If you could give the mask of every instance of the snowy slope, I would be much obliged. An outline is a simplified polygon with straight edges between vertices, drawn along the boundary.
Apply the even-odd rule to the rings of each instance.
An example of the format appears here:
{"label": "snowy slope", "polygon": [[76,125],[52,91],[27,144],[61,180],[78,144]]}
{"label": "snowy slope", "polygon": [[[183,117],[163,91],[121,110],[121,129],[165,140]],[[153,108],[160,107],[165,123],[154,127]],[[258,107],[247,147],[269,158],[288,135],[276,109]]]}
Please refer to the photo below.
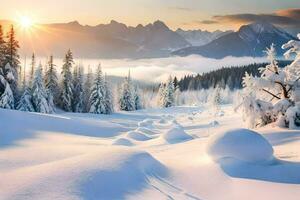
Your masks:
{"label": "snowy slope", "polygon": [[[108,199],[242,199],[299,199],[300,193],[300,152],[299,145],[300,131],[291,131],[270,126],[256,131],[257,133],[238,130],[236,134],[230,135],[225,131],[235,128],[243,128],[240,115],[233,112],[232,106],[222,106],[225,115],[216,117],[212,111],[205,107],[179,107],[164,109],[151,109],[132,112],[121,112],[108,116],[88,114],[75,114],[65,113],[54,115],[45,115],[6,110],[0,109],[0,199]],[[252,145],[245,147],[240,145],[240,136],[245,140],[250,139]],[[267,162],[258,162],[254,158],[269,158]],[[257,147],[264,153],[264,157],[258,152],[250,152]],[[217,149],[213,154],[208,149]],[[227,145],[234,141],[233,146]],[[214,159],[216,155],[220,159]]]}

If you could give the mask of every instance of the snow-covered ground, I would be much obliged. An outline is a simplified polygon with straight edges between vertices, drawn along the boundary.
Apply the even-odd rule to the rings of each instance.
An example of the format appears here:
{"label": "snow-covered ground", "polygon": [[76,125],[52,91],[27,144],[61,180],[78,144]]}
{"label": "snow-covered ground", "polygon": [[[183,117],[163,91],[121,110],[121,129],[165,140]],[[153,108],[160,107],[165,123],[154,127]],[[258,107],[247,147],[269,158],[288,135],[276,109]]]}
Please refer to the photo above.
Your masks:
{"label": "snow-covered ground", "polygon": [[[243,123],[240,114],[234,112],[232,106],[222,106],[222,111],[216,117],[211,110],[204,107],[177,107],[165,109],[151,109],[132,112],[121,112],[111,115],[100,115],[65,113],[53,115],[47,115],[7,110],[0,109],[0,200],[25,199],[59,199],[63,200],[74,199],[164,199],[239,199],[300,199],[300,131],[293,131],[270,126],[260,129],[255,132],[243,129]],[[230,129],[240,129],[234,131]]]}

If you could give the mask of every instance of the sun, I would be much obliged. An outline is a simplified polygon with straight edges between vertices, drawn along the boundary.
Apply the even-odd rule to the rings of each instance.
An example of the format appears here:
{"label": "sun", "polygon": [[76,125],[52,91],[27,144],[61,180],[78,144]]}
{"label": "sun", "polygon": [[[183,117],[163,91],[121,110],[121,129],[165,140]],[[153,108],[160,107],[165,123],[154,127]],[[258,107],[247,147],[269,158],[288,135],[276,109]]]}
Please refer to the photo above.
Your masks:
{"label": "sun", "polygon": [[28,16],[22,15],[24,16],[19,16],[19,17],[18,21],[20,26],[24,29],[30,29],[34,24],[34,22],[32,18]]}

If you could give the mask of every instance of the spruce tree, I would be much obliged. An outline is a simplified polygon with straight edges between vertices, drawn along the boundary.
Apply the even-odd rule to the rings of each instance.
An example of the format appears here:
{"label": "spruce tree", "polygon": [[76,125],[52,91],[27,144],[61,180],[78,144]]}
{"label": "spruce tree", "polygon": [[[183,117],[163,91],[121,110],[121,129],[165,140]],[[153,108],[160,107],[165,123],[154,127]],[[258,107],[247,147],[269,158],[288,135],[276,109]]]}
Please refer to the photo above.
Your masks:
{"label": "spruce tree", "polygon": [[24,91],[18,103],[17,108],[18,110],[22,111],[33,112],[35,111],[32,103],[32,97],[31,90],[27,87],[29,86],[25,86]]}
{"label": "spruce tree", "polygon": [[164,83],[161,83],[158,90],[158,105],[162,107],[164,107],[164,102],[166,89]]}
{"label": "spruce tree", "polygon": [[115,111],[114,110],[113,95],[111,89],[111,88],[108,82],[107,77],[105,74],[105,102],[106,114],[111,114]]}
{"label": "spruce tree", "polygon": [[4,90],[0,97],[0,108],[10,109],[14,109],[14,98],[12,90],[11,90],[9,82],[3,77],[5,76],[0,75],[0,82]]}
{"label": "spruce tree", "polygon": [[18,77],[18,73],[20,69],[20,63],[19,59],[20,57],[18,53],[19,45],[18,41],[16,40],[15,31],[13,26],[12,25],[8,33],[7,34],[6,48],[5,53],[6,51],[5,59],[5,63],[9,63],[10,65],[12,70],[10,71],[13,73],[14,79],[10,81],[9,82],[14,95],[15,97],[17,94],[17,89]]}
{"label": "spruce tree", "polygon": [[47,66],[48,64],[47,70],[45,74],[45,86],[50,96],[50,94],[51,94],[53,101],[54,105],[58,105],[60,97],[59,96],[60,93],[59,88],[58,78],[57,75],[56,66],[53,62],[53,57],[52,54],[49,58],[48,62]]}
{"label": "spruce tree", "polygon": [[35,112],[46,113],[52,113],[53,110],[54,109],[49,106],[48,95],[46,89],[45,90],[43,79],[42,65],[40,64],[38,68],[37,68],[35,72],[35,76],[33,81],[32,92],[32,100]]}
{"label": "spruce tree", "polygon": [[102,66],[98,65],[95,79],[94,80],[91,92],[90,101],[90,105],[91,105],[89,113],[101,114],[106,114],[106,105],[105,96],[106,94],[104,81],[102,72],[101,67]]}
{"label": "spruce tree", "polygon": [[130,71],[127,78],[126,76],[124,80],[124,81],[121,87],[121,93],[119,101],[120,110],[129,111],[134,111],[135,109],[135,104],[134,100],[132,84],[130,75]]}
{"label": "spruce tree", "polygon": [[93,77],[92,71],[89,65],[88,67],[88,71],[86,75],[86,78],[84,84],[84,110],[85,112],[89,112],[90,108],[90,103],[89,99],[91,95],[91,94],[92,81]]}
{"label": "spruce tree", "polygon": [[72,109],[73,86],[72,79],[72,75],[71,70],[74,63],[73,58],[73,56],[71,50],[68,50],[68,51],[65,56],[61,74],[62,75],[61,90],[61,99],[62,99],[60,103],[62,109],[71,113]]}
{"label": "spruce tree", "polygon": [[135,110],[139,110],[142,109],[142,105],[141,100],[139,88],[136,86],[134,88],[133,94],[134,92],[134,98]]}
{"label": "spruce tree", "polygon": [[73,94],[73,111],[78,113],[82,113],[84,110],[84,100],[83,83],[83,70],[81,66],[80,65],[76,67],[75,68],[73,78],[74,82],[73,80],[74,87]]}
{"label": "spruce tree", "polygon": [[4,39],[3,30],[1,24],[0,27],[0,70],[4,71],[3,70],[6,63],[5,62],[6,58],[5,60],[6,56],[5,58],[6,52],[6,43]]}
{"label": "spruce tree", "polygon": [[33,86],[32,85],[32,84],[34,77],[35,70],[36,64],[35,55],[33,52],[31,59],[30,68],[31,66],[29,74],[29,87]]}
{"label": "spruce tree", "polygon": [[174,106],[175,100],[174,93],[175,95],[175,89],[173,81],[171,76],[170,76],[166,85],[165,90],[165,94],[163,102],[163,106],[166,107],[170,107]]}

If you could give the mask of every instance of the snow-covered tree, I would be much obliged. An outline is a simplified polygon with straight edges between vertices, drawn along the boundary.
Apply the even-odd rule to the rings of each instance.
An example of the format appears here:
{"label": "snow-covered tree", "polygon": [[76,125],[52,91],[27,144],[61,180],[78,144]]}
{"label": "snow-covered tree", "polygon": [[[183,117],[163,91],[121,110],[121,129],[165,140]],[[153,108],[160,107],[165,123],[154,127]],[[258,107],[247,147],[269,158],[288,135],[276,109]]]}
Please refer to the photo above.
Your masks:
{"label": "snow-covered tree", "polygon": [[78,113],[82,113],[84,110],[84,99],[83,82],[83,70],[81,66],[79,65],[80,66],[76,66],[74,71],[73,81],[74,88],[73,93],[73,111]]}
{"label": "snow-covered tree", "polygon": [[114,112],[114,108],[113,97],[112,90],[108,82],[107,77],[105,74],[105,84],[104,82],[105,88],[105,102],[106,114],[112,114]]}
{"label": "snow-covered tree", "polygon": [[10,109],[14,109],[14,98],[12,90],[11,90],[9,82],[6,80],[4,76],[0,75],[0,83],[4,90],[0,97],[0,108]]}
{"label": "snow-covered tree", "polygon": [[13,26],[11,26],[11,27],[8,33],[7,34],[6,48],[5,52],[6,52],[5,58],[6,56],[5,63],[10,63],[10,71],[12,74],[14,78],[9,81],[11,88],[15,97],[17,94],[18,75],[20,62],[19,59],[20,57],[18,53],[19,45],[18,41],[16,39],[15,31]]}
{"label": "snow-covered tree", "polygon": [[3,70],[3,69],[6,63],[5,64],[6,59],[5,54],[6,56],[6,43],[4,39],[4,36],[2,27],[0,24],[0,70],[4,71]]}
{"label": "snow-covered tree", "polygon": [[68,50],[68,51],[65,56],[61,74],[62,75],[61,90],[61,101],[60,103],[61,107],[63,110],[71,112],[72,110],[73,85],[72,80],[72,74],[71,70],[74,63],[73,58],[73,56],[71,50]]}
{"label": "snow-covered tree", "polygon": [[175,105],[178,106],[182,104],[180,97],[181,96],[181,92],[179,87],[177,83],[177,86],[175,88],[174,99],[175,97]]}
{"label": "snow-covered tree", "polygon": [[170,76],[166,85],[165,90],[163,102],[163,107],[170,107],[174,106],[175,102],[175,96],[174,98],[175,90],[175,89],[173,81],[171,76]]}
{"label": "snow-covered tree", "polygon": [[164,106],[164,102],[166,89],[164,83],[161,83],[158,90],[158,95],[157,102],[158,100],[158,105],[163,107]]}
{"label": "snow-covered tree", "polygon": [[29,85],[31,88],[32,84],[34,77],[35,70],[36,64],[35,55],[33,52],[31,59],[30,67],[29,76]]}
{"label": "snow-covered tree", "polygon": [[285,55],[287,56],[292,53],[296,53],[296,57],[294,62],[282,69],[278,67],[274,45],[267,49],[267,55],[270,62],[266,67],[260,69],[261,77],[254,77],[246,73],[246,74],[243,80],[243,85],[245,89],[246,96],[244,97],[243,106],[246,121],[250,127],[256,127],[265,125],[276,121],[280,126],[284,126],[292,128],[296,125],[300,119],[300,113],[299,100],[293,98],[299,90],[300,67],[299,62],[300,52],[299,41],[291,41],[284,45],[283,48],[290,48]]}
{"label": "snow-covered tree", "polygon": [[17,106],[17,110],[29,112],[33,112],[35,111],[34,107],[32,103],[32,97],[31,90],[26,86],[24,89],[24,91],[19,101]]}
{"label": "snow-covered tree", "polygon": [[44,86],[43,75],[42,69],[42,65],[40,64],[38,68],[36,69],[32,87],[32,101],[35,112],[46,113],[52,113],[54,109],[50,104],[49,106],[49,98],[50,98]]}
{"label": "snow-covered tree", "polygon": [[[60,97],[59,95],[60,93],[58,79],[57,75],[56,66],[53,62],[53,58],[52,54],[49,58],[47,65],[48,65],[47,70],[45,74],[45,87],[49,94],[50,102],[51,104],[51,100],[54,104],[54,105],[58,105]],[[34,63],[32,65],[33,67],[34,65]],[[33,54],[33,58],[34,59],[34,56]],[[34,67],[33,68],[32,70],[34,70]],[[33,62],[35,61],[33,60]],[[51,95],[52,97],[50,97]],[[50,99],[52,98],[52,100]]]}
{"label": "snow-covered tree", "polygon": [[142,109],[142,105],[140,92],[138,87],[136,86],[134,86],[133,95],[135,107],[135,110],[139,110]]}
{"label": "snow-covered tree", "polygon": [[119,102],[120,110],[129,111],[134,111],[135,109],[135,104],[133,90],[132,83],[130,75],[130,71],[128,74],[128,77],[125,77],[124,81],[120,89],[120,95]]}
{"label": "snow-covered tree", "polygon": [[105,84],[102,72],[101,67],[102,66],[98,65],[96,75],[93,84],[91,92],[90,101],[90,105],[91,105],[90,109],[90,113],[101,114],[106,114],[106,102],[105,97],[106,93],[105,88]]}
{"label": "snow-covered tree", "polygon": [[84,84],[84,110],[85,112],[89,112],[90,108],[90,103],[89,99],[91,95],[91,90],[93,78],[93,74],[90,66],[88,66],[88,72],[87,72]]}
{"label": "snow-covered tree", "polygon": [[220,110],[221,98],[221,87],[222,86],[218,85],[213,89],[213,91],[209,96],[209,102],[214,109],[215,109],[215,113],[217,114]]}

